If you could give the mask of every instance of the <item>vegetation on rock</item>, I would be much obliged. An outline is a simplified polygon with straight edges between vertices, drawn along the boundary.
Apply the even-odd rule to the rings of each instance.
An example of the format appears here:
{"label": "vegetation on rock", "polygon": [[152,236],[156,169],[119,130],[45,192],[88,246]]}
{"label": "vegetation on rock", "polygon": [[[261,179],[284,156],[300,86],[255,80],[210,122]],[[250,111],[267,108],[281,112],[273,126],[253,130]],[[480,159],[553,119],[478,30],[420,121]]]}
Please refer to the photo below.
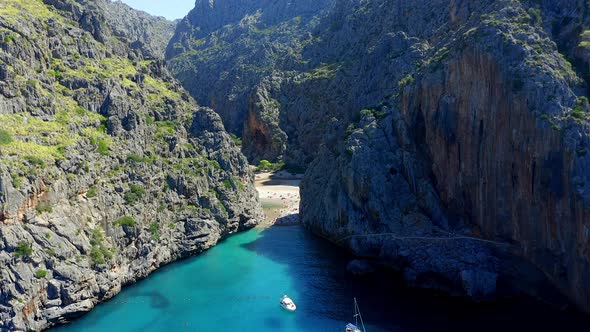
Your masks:
{"label": "vegetation on rock", "polygon": [[[7,0],[0,7],[0,220],[0,236],[9,248],[15,248],[13,255],[0,256],[0,265],[17,279],[1,278],[0,287],[4,290],[0,302],[0,329],[17,330],[46,329],[68,317],[77,316],[87,303],[95,304],[114,294],[95,290],[117,290],[126,282],[147,276],[154,268],[185,256],[198,253],[216,244],[219,239],[236,231],[255,226],[261,215],[253,183],[253,176],[242,156],[215,113],[198,105],[169,73],[162,56],[166,42],[173,32],[174,23],[138,12],[121,3],[102,0],[90,1],[55,0]],[[57,270],[68,271],[68,277],[52,280],[53,285],[62,290],[56,296],[64,305],[54,306],[55,300],[38,304],[38,315],[26,315],[17,300],[32,301],[37,295],[36,286],[21,273],[26,268],[34,276],[39,262],[48,262],[47,277]],[[202,242],[195,243],[186,240],[206,227],[208,231]],[[225,179],[241,180],[241,188],[225,188]],[[209,195],[212,190],[225,191],[222,196]],[[32,258],[17,262],[8,256]],[[159,228],[159,224],[179,226]],[[190,203],[198,208],[185,209]],[[156,250],[166,255],[152,255]],[[51,320],[45,313],[53,311]]]}
{"label": "vegetation on rock", "polygon": [[31,243],[26,241],[19,241],[15,250],[15,257],[26,257],[30,256],[33,252]]}
{"label": "vegetation on rock", "polygon": [[35,272],[35,277],[39,279],[45,278],[47,276],[48,272],[47,270],[40,269]]}
{"label": "vegetation on rock", "polygon": [[11,143],[12,142],[12,138],[10,134],[5,130],[0,129],[0,145],[6,145]]}
{"label": "vegetation on rock", "polygon": [[125,216],[118,219],[114,222],[114,225],[121,226],[134,227],[136,224],[137,223],[134,218],[127,216]]}
{"label": "vegetation on rock", "polygon": [[285,167],[285,163],[281,161],[276,163],[272,163],[269,161],[264,159],[260,161],[255,169],[256,172],[276,172],[281,170]]}
{"label": "vegetation on rock", "polygon": [[138,185],[132,184],[129,185],[130,190],[125,193],[124,198],[126,204],[131,205],[135,204],[145,196],[146,192],[144,188]]}

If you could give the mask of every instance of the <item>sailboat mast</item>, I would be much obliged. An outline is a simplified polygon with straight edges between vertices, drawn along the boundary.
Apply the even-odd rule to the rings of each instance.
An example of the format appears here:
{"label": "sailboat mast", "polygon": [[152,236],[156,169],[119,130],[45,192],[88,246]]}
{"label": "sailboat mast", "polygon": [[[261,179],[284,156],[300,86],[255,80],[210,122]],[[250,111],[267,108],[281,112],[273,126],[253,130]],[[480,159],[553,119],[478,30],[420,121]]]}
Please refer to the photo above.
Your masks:
{"label": "sailboat mast", "polygon": [[366,332],[366,330],[364,326],[364,324],[360,310],[357,303],[356,298],[354,298],[355,314],[355,326],[357,322],[357,315],[360,320],[363,332]]}
{"label": "sailboat mast", "polygon": [[354,310],[353,308],[354,312],[353,315],[355,322],[355,326],[358,326],[357,309],[357,305],[356,298],[354,298]]}

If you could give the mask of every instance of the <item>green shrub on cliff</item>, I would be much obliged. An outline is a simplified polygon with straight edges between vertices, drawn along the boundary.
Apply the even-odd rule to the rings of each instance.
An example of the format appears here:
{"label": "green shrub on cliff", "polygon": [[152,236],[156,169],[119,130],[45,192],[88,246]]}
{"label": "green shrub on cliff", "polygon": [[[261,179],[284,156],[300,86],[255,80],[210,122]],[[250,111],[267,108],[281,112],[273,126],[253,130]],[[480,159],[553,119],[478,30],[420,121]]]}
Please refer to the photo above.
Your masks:
{"label": "green shrub on cliff", "polygon": [[580,38],[581,40],[578,46],[579,47],[585,49],[590,49],[590,30],[586,30],[581,33]]}
{"label": "green shrub on cliff", "polygon": [[125,216],[121,218],[120,218],[114,222],[114,225],[119,226],[125,226],[132,227],[136,225],[136,223],[135,219],[129,216]]}
{"label": "green shrub on cliff", "polygon": [[142,198],[145,196],[146,192],[141,186],[130,184],[130,190],[125,193],[124,198],[126,204],[131,205],[135,204],[137,202]]}
{"label": "green shrub on cliff", "polygon": [[45,278],[47,276],[48,272],[47,270],[40,269],[36,271],[35,276],[38,279]]}
{"label": "green shrub on cliff", "polygon": [[44,168],[46,165],[45,161],[40,158],[33,156],[28,155],[23,158],[30,163],[32,165],[42,168]]}
{"label": "green shrub on cliff", "polygon": [[160,240],[160,234],[159,227],[157,222],[154,222],[150,224],[149,231],[151,235],[151,238],[156,241]]}
{"label": "green shrub on cliff", "polygon": [[52,257],[56,257],[56,253],[54,249],[52,248],[48,248],[46,249],[45,250],[45,251],[48,255]]}
{"label": "green shrub on cliff", "polygon": [[15,257],[26,257],[31,255],[32,253],[32,244],[26,241],[20,241],[18,243],[14,253]]}
{"label": "green shrub on cliff", "polygon": [[137,154],[133,153],[132,153],[127,156],[127,159],[132,161],[136,163],[140,163],[144,162],[144,158]]}
{"label": "green shrub on cliff", "polygon": [[233,184],[231,180],[226,179],[226,180],[223,181],[223,184],[226,189],[233,189]]}
{"label": "green shrub on cliff", "polygon": [[285,164],[282,160],[276,163],[271,163],[270,161],[266,160],[261,160],[258,165],[255,169],[256,172],[276,172],[281,170],[284,168]]}
{"label": "green shrub on cliff", "polygon": [[398,83],[398,87],[401,89],[413,83],[414,82],[414,78],[413,74],[408,74],[408,75],[402,78]]}
{"label": "green shrub on cliff", "polygon": [[93,198],[97,196],[97,188],[95,186],[91,186],[93,187],[90,187],[86,195],[87,198]]}
{"label": "green shrub on cliff", "polygon": [[91,259],[93,265],[100,265],[106,263],[106,260],[112,259],[113,253],[103,244],[104,236],[102,228],[100,226],[91,230],[90,243],[92,246],[90,254]]}
{"label": "green shrub on cliff", "polygon": [[238,146],[242,146],[242,139],[236,135],[232,133],[230,135],[232,139],[235,143]]}
{"label": "green shrub on cliff", "polygon": [[146,192],[141,186],[133,184],[130,184],[130,190],[134,193],[139,197],[143,197],[146,193]]}
{"label": "green shrub on cliff", "polygon": [[98,246],[93,246],[91,250],[90,255],[93,265],[98,265],[105,264],[106,262],[105,258],[103,253]]}
{"label": "green shrub on cliff", "polygon": [[98,139],[97,144],[97,150],[99,154],[107,156],[110,155],[109,148],[107,141],[103,139]]}
{"label": "green shrub on cliff", "polygon": [[541,11],[540,9],[536,8],[529,8],[528,11],[528,13],[531,19],[533,25],[542,26],[543,22]]}
{"label": "green shrub on cliff", "polygon": [[0,129],[0,145],[6,145],[11,143],[12,142],[12,138],[10,134],[7,131]]}
{"label": "green shrub on cliff", "polygon": [[571,113],[571,115],[574,119],[579,120],[583,120],[587,117],[589,113],[588,112],[590,109],[590,104],[588,98],[584,96],[577,98],[576,102]]}
{"label": "green shrub on cliff", "polygon": [[7,35],[4,39],[4,43],[7,44],[8,44],[14,41],[18,37],[14,36],[16,35],[11,34]]}
{"label": "green shrub on cliff", "polygon": [[103,230],[99,227],[95,227],[91,232],[90,243],[92,245],[101,245],[104,238],[102,231]]}
{"label": "green shrub on cliff", "polygon": [[53,208],[51,204],[46,202],[40,202],[35,208],[37,212],[37,213],[41,214],[47,212],[47,213],[51,213],[53,210]]}

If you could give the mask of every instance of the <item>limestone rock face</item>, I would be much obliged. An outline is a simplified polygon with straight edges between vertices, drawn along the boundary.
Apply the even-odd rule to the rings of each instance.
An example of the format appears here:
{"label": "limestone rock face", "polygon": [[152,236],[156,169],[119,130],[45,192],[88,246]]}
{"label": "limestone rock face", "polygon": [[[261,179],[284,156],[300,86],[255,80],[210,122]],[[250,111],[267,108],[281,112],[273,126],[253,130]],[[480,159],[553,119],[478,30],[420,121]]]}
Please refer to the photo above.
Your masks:
{"label": "limestone rock face", "polygon": [[[219,116],[212,110],[198,106],[169,73],[163,60],[156,58],[164,46],[144,28],[159,25],[161,20],[124,8],[124,14],[111,12],[122,5],[103,1],[35,0],[16,0],[3,2],[0,15],[0,331],[40,330],[69,321],[92,309],[96,304],[116,295],[123,286],[143,278],[164,264],[206,250],[230,234],[253,227],[261,220],[261,212],[248,163],[224,128]],[[143,23],[134,27],[136,19]]]}
{"label": "limestone rock face", "polygon": [[163,17],[155,17],[141,11],[136,10],[119,1],[107,2],[104,8],[106,18],[113,34],[119,37],[126,38],[132,48],[139,48],[150,53],[145,56],[156,59],[163,59],[166,48],[175,31],[176,23],[168,20]]}
{"label": "limestone rock face", "polygon": [[268,90],[261,88],[258,92],[252,95],[249,108],[249,113],[247,117],[247,121],[244,125],[243,137],[247,138],[243,143],[243,151],[246,156],[249,156],[252,163],[256,164],[261,160],[276,160],[282,157],[286,153],[287,143],[287,134],[281,129],[280,120],[281,115],[278,102],[271,98]]}
{"label": "limestone rock face", "polygon": [[[197,99],[211,102],[234,133],[243,128],[243,150],[251,160],[273,159],[308,168],[302,186],[301,218],[308,228],[364,257],[373,257],[400,271],[409,283],[476,297],[489,297],[498,290],[495,285],[509,285],[540,297],[549,284],[580,307],[590,311],[590,182],[588,76],[590,9],[585,1],[520,1],[512,0],[460,1],[339,0],[317,8],[312,16],[301,14],[301,20],[285,19],[298,15],[280,11],[291,1],[257,2],[198,2],[195,10],[180,25],[166,53],[175,73]],[[191,79],[196,76],[215,83],[214,87]],[[228,16],[227,7],[242,8]]]}
{"label": "limestone rock face", "polygon": [[[398,84],[379,106],[360,111],[360,119],[344,130],[342,124],[334,126],[307,173],[302,188],[301,218],[311,229],[351,248],[360,255],[378,256],[402,271],[408,281],[422,286],[457,289],[469,296],[488,296],[495,291],[495,279],[531,281],[544,279],[586,310],[590,305],[589,242],[588,157],[586,153],[589,131],[584,90],[586,82],[559,52],[558,45],[567,54],[565,31],[587,26],[581,3],[544,4],[532,7],[513,1],[500,1],[478,4],[454,1],[446,4],[434,2],[432,7],[446,14],[438,16],[446,28],[444,34],[409,22],[420,18],[413,16],[396,23],[402,31],[422,40],[427,52],[416,58],[416,67],[393,78]],[[422,14],[421,0],[395,9]],[[525,290],[543,297],[542,287],[532,286]],[[568,17],[566,27],[553,23]],[[515,263],[530,267],[516,270]]]}
{"label": "limestone rock face", "polygon": [[[174,75],[200,104],[214,108],[221,116],[228,131],[241,135],[244,127],[251,123],[256,125],[256,120],[247,120],[250,114],[256,118],[257,112],[248,108],[257,104],[250,102],[250,95],[255,94],[256,85],[278,68],[294,68],[301,65],[301,51],[312,39],[310,32],[317,26],[319,16],[332,6],[335,0],[272,1],[264,0],[248,0],[214,1],[197,1],[195,7],[177,26],[176,32],[167,49],[166,58]],[[256,135],[257,128],[253,128],[249,131]],[[277,148],[269,145],[270,150]]]}

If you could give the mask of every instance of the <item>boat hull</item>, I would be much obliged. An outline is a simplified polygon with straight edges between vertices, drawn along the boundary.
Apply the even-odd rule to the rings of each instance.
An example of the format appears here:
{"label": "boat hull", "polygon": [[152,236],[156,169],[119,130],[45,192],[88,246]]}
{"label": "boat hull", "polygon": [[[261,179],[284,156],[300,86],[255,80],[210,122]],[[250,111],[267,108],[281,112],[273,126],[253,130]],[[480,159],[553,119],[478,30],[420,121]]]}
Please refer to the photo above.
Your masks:
{"label": "boat hull", "polygon": [[282,305],[281,303],[281,307],[285,310],[291,312],[292,312],[296,311],[296,307],[295,305],[291,306]]}

